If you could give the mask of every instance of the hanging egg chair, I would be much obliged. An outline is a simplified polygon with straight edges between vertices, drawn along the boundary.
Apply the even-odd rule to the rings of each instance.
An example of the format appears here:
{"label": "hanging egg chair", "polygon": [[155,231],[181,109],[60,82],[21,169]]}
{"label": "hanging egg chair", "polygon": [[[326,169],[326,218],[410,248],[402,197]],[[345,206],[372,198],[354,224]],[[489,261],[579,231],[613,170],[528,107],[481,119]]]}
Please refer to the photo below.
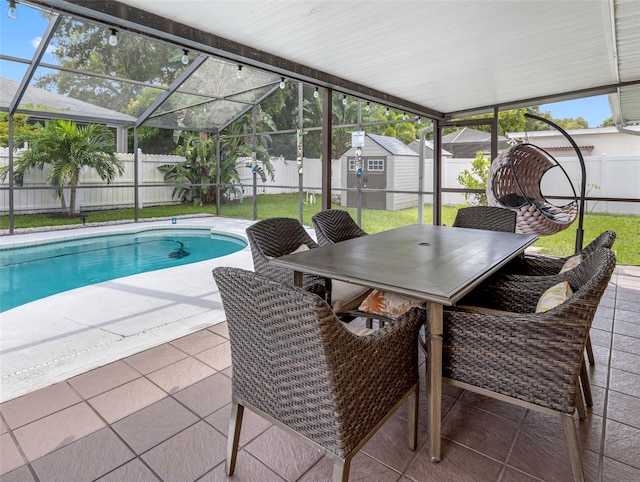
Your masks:
{"label": "hanging egg chair", "polygon": [[[497,156],[490,168],[487,183],[487,198],[489,205],[502,207],[517,211],[516,232],[521,233],[543,235],[552,235],[569,227],[576,219],[578,212],[578,198],[574,187],[564,168],[545,150],[528,143],[521,143],[507,149]],[[573,192],[573,200],[563,205],[557,205],[546,199],[541,190],[541,182],[545,173],[553,168],[562,170]]]}
{"label": "hanging egg chair", "polygon": [[[576,143],[560,126],[545,118],[526,113],[525,116],[547,123],[563,134],[573,147],[580,163],[582,177],[579,197],[566,171],[553,156],[543,149],[529,143],[523,143],[513,146],[499,154],[492,163],[488,176],[486,187],[488,205],[503,207],[516,211],[516,232],[521,233],[541,235],[551,235],[566,229],[578,218],[575,249],[577,253],[582,247],[584,206],[586,186],[586,169],[583,157]],[[563,205],[557,205],[546,199],[541,190],[542,177],[551,169],[556,169],[562,172],[571,187],[573,198]]]}

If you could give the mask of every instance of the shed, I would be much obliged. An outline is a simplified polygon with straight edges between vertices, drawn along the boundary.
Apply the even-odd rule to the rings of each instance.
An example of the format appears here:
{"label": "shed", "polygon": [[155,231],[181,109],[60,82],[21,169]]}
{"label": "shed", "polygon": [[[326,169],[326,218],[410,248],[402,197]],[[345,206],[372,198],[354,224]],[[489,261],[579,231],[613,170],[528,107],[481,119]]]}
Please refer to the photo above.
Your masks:
{"label": "shed", "polygon": [[[418,188],[419,154],[396,138],[366,133],[362,156],[363,163],[361,176],[356,174],[356,148],[352,147],[342,155],[341,162],[343,186],[349,189],[356,189],[359,183],[362,188],[394,191],[411,190],[415,192]],[[389,210],[397,210],[417,206],[417,198],[415,194],[375,192],[363,191],[361,195],[362,208]],[[357,207],[359,193],[353,190],[341,197],[341,205],[351,207]]]}

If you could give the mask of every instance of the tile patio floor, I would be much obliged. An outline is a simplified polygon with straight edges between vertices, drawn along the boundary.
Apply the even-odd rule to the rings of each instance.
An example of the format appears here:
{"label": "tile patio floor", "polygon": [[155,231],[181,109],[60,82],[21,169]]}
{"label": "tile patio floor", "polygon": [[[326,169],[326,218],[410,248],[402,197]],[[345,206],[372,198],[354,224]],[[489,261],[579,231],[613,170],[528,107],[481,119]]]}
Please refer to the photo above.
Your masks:
{"label": "tile patio floor", "polygon": [[[225,480],[224,463],[230,401],[231,367],[227,326],[223,322],[1,404],[0,481],[209,481]],[[443,462],[434,465],[428,461],[428,433],[423,383],[420,414],[422,429],[415,453],[406,448],[404,409],[400,409],[359,453],[352,464],[350,481],[479,481],[572,480],[560,421],[444,385],[443,409]],[[618,267],[600,306],[591,334],[597,365],[590,367],[594,404],[585,422],[576,420],[587,481],[640,481],[640,267]],[[274,481],[330,481],[332,460],[246,410],[236,474],[231,480],[263,482]]]}

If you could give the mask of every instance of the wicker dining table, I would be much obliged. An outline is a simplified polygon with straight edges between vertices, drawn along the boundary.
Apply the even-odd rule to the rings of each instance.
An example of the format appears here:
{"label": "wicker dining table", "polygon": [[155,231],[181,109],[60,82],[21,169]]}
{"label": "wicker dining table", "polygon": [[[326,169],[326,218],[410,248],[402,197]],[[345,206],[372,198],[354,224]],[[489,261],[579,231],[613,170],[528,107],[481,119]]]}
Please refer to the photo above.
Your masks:
{"label": "wicker dining table", "polygon": [[456,304],[460,299],[536,241],[537,236],[531,235],[452,227],[414,224],[344,241],[330,245],[280,257],[271,261],[275,266],[292,269],[295,273],[294,279],[301,283],[303,272],[347,282],[406,295],[426,301],[430,337],[427,341],[428,347],[428,381],[427,386],[430,435],[430,456],[433,463],[441,460],[442,351],[443,307]]}

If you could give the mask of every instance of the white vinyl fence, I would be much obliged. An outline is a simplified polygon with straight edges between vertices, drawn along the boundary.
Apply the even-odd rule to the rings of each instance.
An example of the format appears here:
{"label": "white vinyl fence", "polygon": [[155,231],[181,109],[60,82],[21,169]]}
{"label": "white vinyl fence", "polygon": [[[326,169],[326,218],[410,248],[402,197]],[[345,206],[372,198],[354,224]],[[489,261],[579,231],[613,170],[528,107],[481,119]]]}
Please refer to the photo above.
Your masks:
{"label": "white vinyl fence", "polygon": [[[633,156],[602,155],[585,158],[587,170],[587,195],[601,197],[640,198],[640,158]],[[116,154],[125,166],[125,174],[109,185],[101,181],[95,171],[87,170],[82,173],[77,191],[77,212],[124,207],[132,207],[134,203],[134,154]],[[163,174],[157,169],[159,165],[178,162],[184,158],[176,156],[140,154],[138,159],[141,184],[139,191],[139,207],[179,203],[172,197],[173,187],[164,185]],[[46,184],[47,169],[43,170],[32,170],[25,179],[26,189],[16,189],[14,196],[14,209],[17,214],[60,211],[60,200]],[[295,161],[273,158],[272,163],[275,169],[274,181],[269,179],[263,183],[258,177],[257,194],[272,194],[297,192],[299,183],[298,166]],[[303,188],[307,195],[321,195],[321,161],[317,159],[305,159],[303,166]],[[465,169],[470,169],[473,159],[448,159],[443,161],[443,186],[447,188],[462,188],[457,179],[458,174]],[[565,176],[559,169],[555,168],[543,178],[542,189],[546,196],[551,199],[553,195],[571,195]],[[593,212],[640,215],[640,203],[608,202],[588,202],[587,212]],[[577,159],[563,158],[561,162],[579,193],[580,185],[580,169]],[[340,160],[332,160],[332,187],[335,193],[345,195],[346,181],[341,178]],[[240,167],[239,171],[243,186],[243,196],[250,198],[253,194],[251,168]],[[0,214],[7,215],[9,210],[8,178],[0,184]],[[431,191],[433,184],[433,161],[429,159],[425,161],[424,191]],[[464,204],[464,195],[455,193],[443,193],[443,204],[448,205]],[[0,148],[0,165],[8,165],[8,148]],[[68,202],[69,194],[67,188],[64,194]]]}

